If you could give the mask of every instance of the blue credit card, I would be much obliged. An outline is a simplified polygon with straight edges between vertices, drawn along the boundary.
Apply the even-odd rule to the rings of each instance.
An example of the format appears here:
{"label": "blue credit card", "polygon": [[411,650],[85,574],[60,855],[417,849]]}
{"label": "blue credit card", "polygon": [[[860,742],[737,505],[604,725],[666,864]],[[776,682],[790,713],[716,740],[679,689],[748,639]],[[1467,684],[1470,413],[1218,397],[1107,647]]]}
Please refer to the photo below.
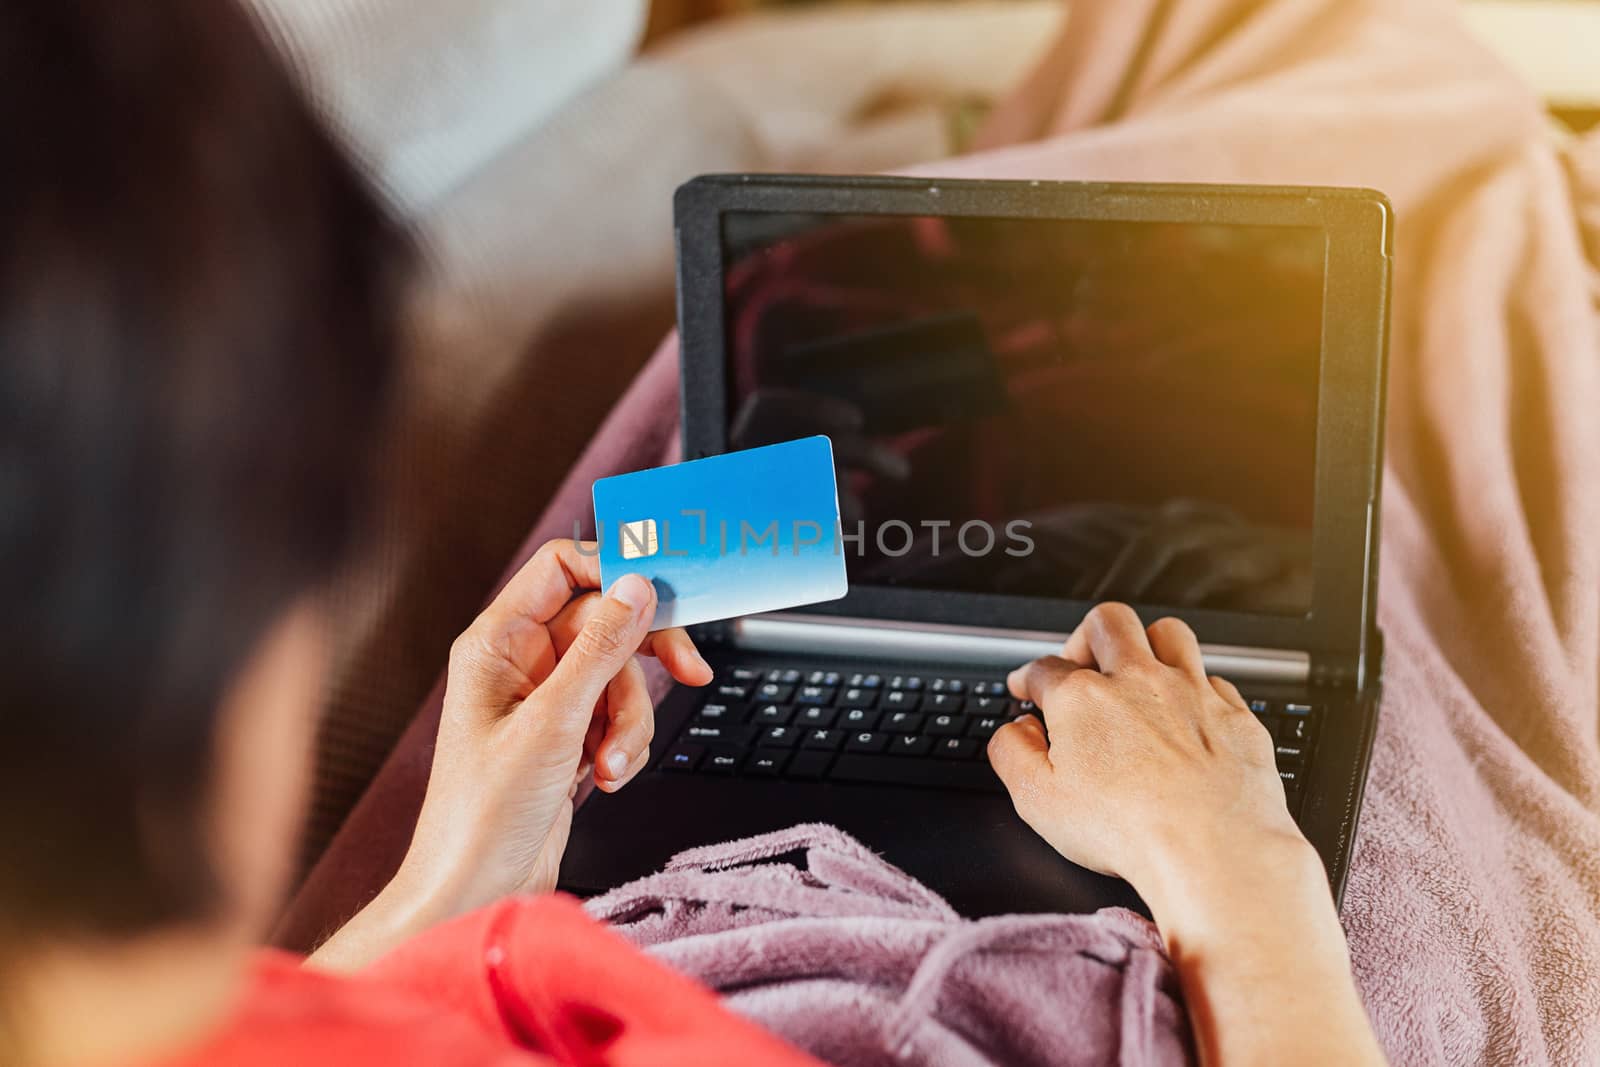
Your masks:
{"label": "blue credit card", "polygon": [[838,599],[847,593],[846,562],[840,541],[839,510],[831,440],[817,436],[597,480],[593,492],[602,586],[606,588],[625,573],[638,573],[653,582],[659,597],[654,629],[690,625]]}

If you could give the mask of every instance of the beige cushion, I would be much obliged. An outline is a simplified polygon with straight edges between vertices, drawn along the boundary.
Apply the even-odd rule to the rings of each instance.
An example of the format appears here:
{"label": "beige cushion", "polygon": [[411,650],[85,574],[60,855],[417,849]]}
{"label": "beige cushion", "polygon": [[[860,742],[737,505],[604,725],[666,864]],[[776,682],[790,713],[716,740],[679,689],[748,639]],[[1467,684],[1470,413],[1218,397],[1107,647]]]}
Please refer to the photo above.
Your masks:
{"label": "beige cushion", "polygon": [[647,0],[249,0],[328,116],[404,213],[410,214],[435,201],[598,81],[622,67],[637,48],[647,11]]}
{"label": "beige cushion", "polygon": [[1028,72],[1059,32],[1068,7],[1058,0],[923,0],[879,5],[818,5],[718,21],[667,39],[651,55],[715,87],[744,114],[760,142],[767,169],[859,172],[895,168],[946,156],[948,108],[954,103],[1000,99]]}

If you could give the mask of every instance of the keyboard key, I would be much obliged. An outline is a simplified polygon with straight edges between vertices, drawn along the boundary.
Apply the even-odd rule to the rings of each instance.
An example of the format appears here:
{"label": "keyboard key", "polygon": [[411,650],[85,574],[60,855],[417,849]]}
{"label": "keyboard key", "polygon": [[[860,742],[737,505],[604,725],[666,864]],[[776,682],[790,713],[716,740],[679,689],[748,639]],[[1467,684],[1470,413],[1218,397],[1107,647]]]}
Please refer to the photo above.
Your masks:
{"label": "keyboard key", "polygon": [[1303,703],[1286,703],[1283,708],[1284,714],[1307,716],[1311,715],[1314,710],[1314,706]]}
{"label": "keyboard key", "polygon": [[1284,785],[1287,794],[1292,798],[1297,797],[1302,783],[1302,771],[1298,768],[1279,768],[1279,776]]}
{"label": "keyboard key", "polygon": [[888,688],[895,690],[921,690],[923,686],[923,681],[920,677],[914,676],[893,675],[888,680]]}
{"label": "keyboard key", "polygon": [[978,743],[970,738],[957,738],[951,737],[936,741],[933,754],[938,757],[948,759],[971,759],[978,753]]}
{"label": "keyboard key", "polygon": [[971,692],[975,697],[1004,698],[1007,694],[1006,683],[998,681],[976,682],[971,688]]}
{"label": "keyboard key", "polygon": [[807,677],[807,684],[819,686],[837,687],[842,679],[840,673],[836,671],[827,671],[817,670],[811,672]]}
{"label": "keyboard key", "polygon": [[1249,710],[1258,715],[1265,714],[1270,710],[1268,702],[1260,699],[1253,699],[1248,701]]}
{"label": "keyboard key", "polygon": [[823,706],[832,704],[835,696],[834,688],[815,685],[801,686],[796,695],[796,702],[803,705],[812,705]]}
{"label": "keyboard key", "polygon": [[844,710],[838,718],[837,723],[840,727],[851,730],[869,730],[877,728],[881,716],[880,712],[864,708],[849,708]]}
{"label": "keyboard key", "polygon": [[821,778],[828,768],[833,758],[831,752],[813,751],[802,751],[795,754],[785,769],[785,776],[792,779],[813,780]]}
{"label": "keyboard key", "polygon": [[997,716],[1004,713],[1006,705],[1005,697],[992,695],[974,695],[967,699],[965,707],[968,714],[991,715]]}
{"label": "keyboard key", "polygon": [[756,744],[761,747],[782,748],[795,748],[799,743],[804,732],[800,727],[780,725],[769,727],[756,736]]}
{"label": "keyboard key", "polygon": [[743,755],[735,750],[715,749],[710,751],[703,759],[699,768],[701,773],[720,774],[732,775],[737,771],[743,760]]}
{"label": "keyboard key", "polygon": [[917,709],[920,703],[920,694],[914,691],[904,690],[892,690],[884,694],[880,705],[886,710],[900,710],[913,711]]}
{"label": "keyboard key", "polygon": [[1004,724],[1004,720],[997,717],[985,717],[972,720],[967,731],[968,736],[985,742]]}
{"label": "keyboard key", "polygon": [[1009,720],[1020,715],[1037,713],[1037,706],[1031,701],[1010,699],[1007,703],[1005,717]]}
{"label": "keyboard key", "polygon": [[857,688],[874,689],[880,688],[882,684],[882,677],[877,674],[869,674],[855,673],[850,676],[849,686]]}
{"label": "keyboard key", "polygon": [[792,698],[794,691],[794,686],[769,681],[759,686],[756,690],[756,699],[774,703],[786,703]]}
{"label": "keyboard key", "polygon": [[748,745],[751,735],[751,728],[739,725],[707,723],[693,723],[684,733],[684,739],[695,742],[722,742],[740,745]]}
{"label": "keyboard key", "polygon": [[740,701],[748,699],[750,688],[747,684],[733,683],[722,683],[715,686],[713,693],[724,700],[733,701]]}
{"label": "keyboard key", "polygon": [[758,750],[748,756],[744,765],[745,774],[755,777],[777,777],[782,771],[790,756],[789,752],[770,750]]}
{"label": "keyboard key", "polygon": [[858,752],[875,753],[883,751],[889,742],[890,735],[882,732],[868,730],[851,733],[846,741],[845,748],[846,752]]}
{"label": "keyboard key", "polygon": [[794,685],[799,682],[801,674],[798,669],[786,669],[776,668],[769,671],[767,675],[767,681],[790,685]]}
{"label": "keyboard key", "polygon": [[929,716],[926,721],[924,729],[928,735],[938,737],[958,737],[964,734],[966,730],[965,720],[957,716],[945,714]]}
{"label": "keyboard key", "polygon": [[985,764],[970,762],[950,762],[916,759],[897,759],[890,756],[847,753],[838,758],[829,777],[833,781],[880,783],[913,786],[995,791],[1003,788],[993,771]]}
{"label": "keyboard key", "polygon": [[1305,749],[1298,745],[1279,743],[1276,747],[1276,759],[1279,767],[1288,766],[1297,767],[1304,763]]}
{"label": "keyboard key", "polygon": [[965,697],[945,692],[932,692],[927,694],[922,704],[923,710],[930,712],[938,712],[959,713],[964,709]]}
{"label": "keyboard key", "polygon": [[878,690],[869,688],[852,686],[844,690],[840,696],[839,703],[846,706],[870,708],[876,704],[878,697]]}
{"label": "keyboard key", "polygon": [[1285,716],[1279,721],[1278,737],[1287,744],[1304,746],[1309,742],[1312,731],[1311,719],[1306,716]]}
{"label": "keyboard key", "polygon": [[763,725],[784,725],[790,722],[793,716],[793,709],[785,705],[768,703],[758,706],[752,719],[755,723]]}
{"label": "keyboard key", "polygon": [[755,668],[745,667],[733,667],[730,672],[730,676],[734,681],[741,682],[753,682],[759,680],[761,676],[761,671]]}
{"label": "keyboard key", "polygon": [[814,750],[833,752],[838,750],[844,738],[844,731],[835,729],[814,729],[806,732],[801,743],[803,748]]}
{"label": "keyboard key", "polygon": [[965,682],[959,679],[935,678],[928,683],[929,690],[935,693],[964,694],[966,689]]}
{"label": "keyboard key", "polygon": [[897,734],[892,736],[887,748],[888,752],[893,755],[916,756],[926,756],[931,752],[934,742],[931,737],[913,734]]}
{"label": "keyboard key", "polygon": [[909,711],[898,711],[890,713],[880,721],[880,726],[885,730],[896,733],[916,733],[921,731],[924,718],[921,714]]}
{"label": "keyboard key", "polygon": [[679,744],[668,750],[660,765],[661,770],[683,772],[692,771],[697,767],[705,751],[702,745],[690,744]]}
{"label": "keyboard key", "polygon": [[836,709],[825,707],[800,707],[793,721],[799,726],[824,728],[832,726],[838,713]]}
{"label": "keyboard key", "polygon": [[699,711],[697,717],[701,720],[707,722],[719,722],[732,723],[738,720],[739,714],[727,704],[711,703],[703,706]]}

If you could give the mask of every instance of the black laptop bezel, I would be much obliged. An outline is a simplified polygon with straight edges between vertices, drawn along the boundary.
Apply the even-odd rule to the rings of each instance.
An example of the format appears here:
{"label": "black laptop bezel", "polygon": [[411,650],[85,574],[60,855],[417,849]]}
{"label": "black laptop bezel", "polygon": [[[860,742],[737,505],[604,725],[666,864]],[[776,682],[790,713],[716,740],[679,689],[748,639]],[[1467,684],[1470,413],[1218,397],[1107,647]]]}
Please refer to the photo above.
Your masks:
{"label": "black laptop bezel", "polygon": [[[729,212],[913,215],[1272,225],[1321,228],[1327,235],[1313,536],[1313,604],[1304,616],[1275,616],[1134,605],[1146,618],[1176,614],[1191,624],[1204,642],[1302,651],[1358,662],[1369,638],[1372,622],[1393,215],[1385,196],[1372,190],[1298,187],[767,175],[707,175],[680,186],[675,199],[684,455],[694,459],[727,451],[727,379],[721,220]],[[845,599],[805,609],[813,614],[1063,633],[1076,626],[1093,602],[856,585]]]}

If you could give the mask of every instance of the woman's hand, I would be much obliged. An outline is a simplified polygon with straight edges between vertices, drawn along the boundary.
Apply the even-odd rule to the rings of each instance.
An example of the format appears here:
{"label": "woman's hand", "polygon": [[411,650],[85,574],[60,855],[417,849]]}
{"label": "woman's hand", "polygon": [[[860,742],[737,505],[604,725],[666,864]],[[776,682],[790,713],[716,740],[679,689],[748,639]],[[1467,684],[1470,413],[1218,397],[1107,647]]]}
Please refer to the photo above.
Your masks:
{"label": "woman's hand", "polygon": [[1022,817],[1060,852],[1084,866],[1127,879],[1143,892],[1161,890],[1173,868],[1191,865],[1194,856],[1307,846],[1287,810],[1270,737],[1229,682],[1206,675],[1198,643],[1190,628],[1178,619],[1163,619],[1146,629],[1132,610],[1121,604],[1103,604],[1093,610],[1066,644],[1061,655],[1035,660],[1012,673],[1008,683],[1014,696],[1035,702],[1045,719],[1025,715],[999,730],[990,742],[991,762],[1006,784]]}
{"label": "woman's hand", "polygon": [[623,788],[645,765],[654,728],[654,710],[636,653],[655,656],[682,684],[705,685],[713,674],[682,629],[647,633],[656,609],[655,589],[639,575],[623,576],[601,597],[595,546],[557,540],[542,547],[452,647],[444,704],[427,792],[410,849],[394,880],[373,903],[318,951],[314,960],[328,966],[357,966],[410,933],[513,893],[553,890],[570,826],[577,788],[592,775],[597,787],[608,792]]}
{"label": "woman's hand", "polygon": [[1203,1063],[1383,1063],[1353,985],[1345,943],[1320,860],[1288,813],[1270,738],[1229,682],[1206,675],[1198,642],[1187,624],[1166,618],[1146,628],[1125,604],[1103,604],[1092,610],[1058,655],[1037,660],[1013,672],[1008,683],[1014,696],[1035,702],[1044,717],[1024,716],[1000,729],[990,741],[989,757],[1023,819],[1069,860],[1128,880],[1149,906],[1179,972]]}

